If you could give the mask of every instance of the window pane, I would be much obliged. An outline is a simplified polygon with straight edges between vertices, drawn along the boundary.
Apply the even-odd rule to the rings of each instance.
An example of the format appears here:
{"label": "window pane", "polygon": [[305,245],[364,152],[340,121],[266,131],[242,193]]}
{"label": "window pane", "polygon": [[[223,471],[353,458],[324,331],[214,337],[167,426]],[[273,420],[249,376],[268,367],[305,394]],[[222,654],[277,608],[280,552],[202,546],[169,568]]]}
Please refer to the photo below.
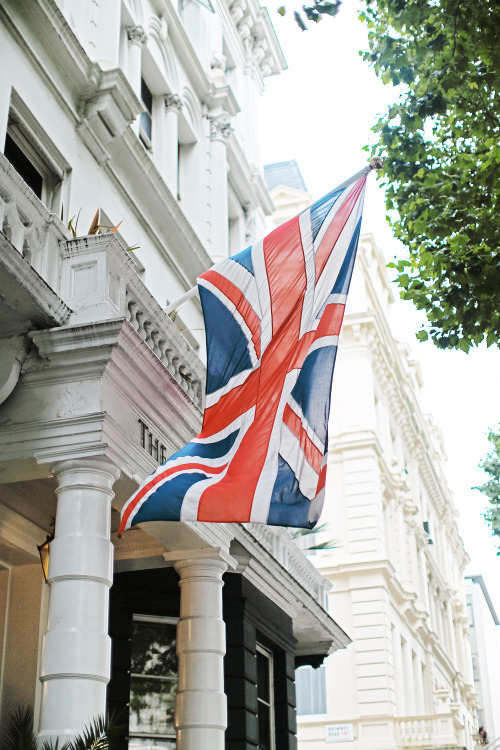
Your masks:
{"label": "window pane", "polygon": [[177,686],[175,682],[150,679],[139,677],[131,677],[130,706],[130,720],[129,731],[156,735],[175,734],[174,723],[174,702]]}
{"label": "window pane", "polygon": [[140,128],[143,133],[149,140],[151,143],[152,137],[152,115],[153,97],[152,93],[143,78],[141,80],[141,97],[146,109],[140,116]]}
{"label": "window pane", "polygon": [[172,739],[150,738],[130,737],[128,744],[128,750],[176,750],[176,741]]}
{"label": "window pane", "polygon": [[[131,665],[130,712],[129,732],[142,734],[175,736],[174,722],[174,701],[177,688],[177,658],[175,648],[176,626],[170,623],[135,621],[133,627]],[[140,740],[142,750],[152,747],[167,748],[171,745],[154,744],[167,739],[143,738],[134,738],[134,742]]]}
{"label": "window pane", "polygon": [[257,684],[258,698],[269,703],[269,658],[265,655],[257,651]]}
{"label": "window pane", "polygon": [[139,621],[134,623],[132,642],[131,673],[150,676],[161,676],[173,679],[177,679],[176,632],[176,628],[174,624],[148,623]]}
{"label": "window pane", "polygon": [[29,159],[11,138],[8,133],[6,137],[4,155],[22,178],[33,191],[40,200],[42,196],[43,178]]}
{"label": "window pane", "polygon": [[296,686],[297,714],[302,715],[321,714],[326,713],[326,697],[325,668],[322,666],[316,669],[309,667],[301,667],[296,672]]}
{"label": "window pane", "polygon": [[141,130],[147,137],[151,142],[152,136],[152,120],[151,115],[147,112],[143,112],[140,116],[140,126]]}
{"label": "window pane", "polygon": [[259,750],[271,750],[270,723],[270,710],[269,706],[259,701],[258,706],[258,719],[259,741]]}
{"label": "window pane", "polygon": [[152,93],[144,80],[145,79],[141,79],[141,97],[147,111],[152,115],[152,105],[153,97]]}

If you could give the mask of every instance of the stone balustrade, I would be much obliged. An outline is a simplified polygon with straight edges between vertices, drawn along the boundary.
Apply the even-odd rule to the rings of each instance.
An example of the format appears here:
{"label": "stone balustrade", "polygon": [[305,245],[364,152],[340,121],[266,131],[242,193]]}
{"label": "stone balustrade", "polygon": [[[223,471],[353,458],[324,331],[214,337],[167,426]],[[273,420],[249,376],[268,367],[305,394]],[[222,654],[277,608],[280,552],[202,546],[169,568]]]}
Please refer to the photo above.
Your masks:
{"label": "stone balustrade", "polygon": [[60,267],[59,242],[71,239],[71,233],[57,216],[49,211],[22,179],[4,156],[0,153],[0,230],[22,256],[26,258],[37,273],[56,291]]}
{"label": "stone balustrade", "polygon": [[202,409],[205,371],[201,362],[195,353],[189,346],[175,324],[150,295],[146,300],[143,292],[138,293],[137,285],[138,277],[135,282],[127,285],[125,316],[195,403]]}
{"label": "stone balustrade", "polygon": [[[407,750],[411,748],[417,750],[447,750],[453,747],[465,747],[463,725],[452,710],[442,713],[400,717],[385,715],[367,718],[319,719],[313,716],[301,718],[298,734],[299,746],[303,743],[305,747],[322,746],[332,727],[350,726],[353,736],[359,747],[366,748],[371,746],[368,738],[373,736],[375,728],[382,743],[379,747],[389,746]],[[383,744],[384,737],[387,745]]]}
{"label": "stone balustrade", "polygon": [[429,748],[431,741],[434,748],[454,746],[463,746],[463,731],[455,713],[451,711],[442,713],[396,719],[396,727],[398,746],[406,748]]}
{"label": "stone balustrade", "polygon": [[251,523],[243,525],[259,543],[288,571],[298,584],[312,596],[322,607],[327,608],[327,595],[331,585],[327,579],[323,577],[294,542],[290,533],[283,528]]}
{"label": "stone balustrade", "polygon": [[177,327],[153,297],[136,273],[132,260],[113,233],[75,238],[59,219],[48,210],[20,177],[4,156],[0,153],[0,230],[35,270],[72,310],[69,325],[122,317],[127,319],[198,407],[202,408],[205,372],[203,364]]}

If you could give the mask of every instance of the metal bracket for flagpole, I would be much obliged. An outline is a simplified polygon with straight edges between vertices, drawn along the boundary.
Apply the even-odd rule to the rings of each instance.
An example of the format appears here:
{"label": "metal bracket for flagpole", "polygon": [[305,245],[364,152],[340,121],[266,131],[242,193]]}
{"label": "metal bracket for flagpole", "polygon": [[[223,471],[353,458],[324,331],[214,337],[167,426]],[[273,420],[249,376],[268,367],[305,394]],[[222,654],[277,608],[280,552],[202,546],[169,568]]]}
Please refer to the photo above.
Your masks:
{"label": "metal bracket for flagpole", "polygon": [[191,298],[196,294],[198,290],[198,286],[197,285],[191,289],[179,298],[174,302],[170,304],[165,308],[165,312],[168,314],[176,309]]}

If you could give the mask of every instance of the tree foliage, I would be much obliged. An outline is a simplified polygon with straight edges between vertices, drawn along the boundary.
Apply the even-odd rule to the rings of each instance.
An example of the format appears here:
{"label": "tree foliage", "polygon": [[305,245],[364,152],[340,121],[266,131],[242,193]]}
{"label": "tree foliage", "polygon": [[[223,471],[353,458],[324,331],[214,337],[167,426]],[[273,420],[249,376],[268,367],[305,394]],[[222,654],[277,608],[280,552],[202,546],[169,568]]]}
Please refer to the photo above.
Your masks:
{"label": "tree foliage", "polygon": [[73,740],[60,745],[58,739],[54,742],[46,740],[39,747],[34,730],[34,718],[32,706],[20,707],[10,714],[6,731],[0,740],[1,750],[37,750],[108,750],[114,740],[123,739],[126,731],[126,727],[117,725],[114,715],[105,718],[100,715],[84,727],[81,734],[76,736]]}
{"label": "tree foliage", "polygon": [[500,331],[500,219],[499,211],[500,173],[500,46],[497,39],[500,26],[500,3],[495,0],[366,0],[360,17],[368,23],[370,51],[363,56],[372,64],[384,83],[400,87],[402,95],[374,127],[379,139],[374,153],[385,158],[384,177],[387,187],[387,208],[398,213],[391,221],[394,233],[409,250],[409,259],[396,262],[401,296],[410,300],[427,315],[431,331],[422,330],[417,336],[423,341],[430,336],[439,347],[468,349],[486,339],[488,346],[499,341]]}
{"label": "tree foliage", "polygon": [[[431,337],[440,348],[459,348],[465,351],[484,340],[488,346],[500,340],[500,214],[499,210],[500,172],[500,45],[497,38],[500,27],[500,2],[496,0],[362,0],[361,18],[369,27],[369,50],[363,55],[385,84],[394,85],[400,96],[373,128],[379,139],[373,153],[386,159],[382,178],[387,186],[386,201],[394,234],[408,249],[409,257],[392,264],[397,270],[401,296],[426,313],[430,326],[417,334],[420,341]],[[301,8],[308,19],[317,21],[325,14],[336,15],[342,2],[322,3],[318,0]],[[300,29],[308,28],[299,12],[294,15]]]}
{"label": "tree foliage", "polygon": [[489,475],[488,481],[481,486],[475,488],[484,493],[489,500],[490,506],[484,515],[485,519],[491,526],[492,530],[495,535],[500,536],[500,432],[496,433],[491,431],[488,437],[493,446],[493,450],[486,460],[481,464],[481,468]]}

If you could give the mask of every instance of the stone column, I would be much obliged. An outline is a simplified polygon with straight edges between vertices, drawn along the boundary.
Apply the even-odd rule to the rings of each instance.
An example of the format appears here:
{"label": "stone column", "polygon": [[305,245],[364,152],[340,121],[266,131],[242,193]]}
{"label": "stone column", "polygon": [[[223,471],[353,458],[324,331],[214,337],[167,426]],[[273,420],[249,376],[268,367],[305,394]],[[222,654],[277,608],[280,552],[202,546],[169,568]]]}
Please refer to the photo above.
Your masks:
{"label": "stone column", "polygon": [[233,131],[229,119],[224,116],[210,118],[210,150],[209,183],[210,195],[209,199],[208,234],[208,250],[214,262],[227,258],[229,246],[228,239],[229,230],[228,221],[228,191],[226,143]]}
{"label": "stone column", "polygon": [[69,740],[94,718],[106,712],[106,688],[110,674],[110,639],[108,635],[108,614],[109,590],[112,584],[113,548],[110,539],[111,501],[114,495],[112,487],[121,472],[105,458],[62,461],[54,465],[53,470],[58,480],[55,537],[50,546],[49,582],[50,588],[48,627],[43,640],[40,675],[42,686],[39,740]]}
{"label": "stone column", "polygon": [[457,667],[457,651],[455,637],[455,632],[453,620],[453,610],[449,600],[446,602],[447,616],[448,637],[449,641],[449,656],[451,661],[455,668]]}
{"label": "stone column", "polygon": [[405,678],[405,696],[406,714],[409,716],[415,714],[415,704],[414,681],[413,661],[411,647],[409,642],[405,642],[402,655]]}
{"label": "stone column", "polygon": [[178,122],[179,114],[182,108],[182,102],[180,96],[176,94],[168,94],[164,99],[165,109],[164,132],[162,143],[162,151],[160,159],[160,170],[170,191],[176,199],[179,191],[178,178]]}
{"label": "stone column", "polygon": [[[142,61],[142,47],[147,41],[147,36],[142,26],[127,27],[128,49],[125,72],[129,82],[138,98],[141,99],[141,83]],[[139,133],[139,116],[132,125],[134,132]]]}
{"label": "stone column", "polygon": [[465,681],[471,685],[474,684],[471,647],[470,636],[470,628],[467,616],[462,617],[462,630],[464,649],[464,675]]}
{"label": "stone column", "polygon": [[235,565],[234,560],[217,548],[189,551],[183,559],[178,559],[179,553],[166,553],[165,559],[174,561],[174,566],[180,577],[179,585],[181,590],[180,617],[177,628],[178,688],[175,706],[175,722],[178,750],[224,750],[227,721],[227,703],[224,691],[223,660],[225,653],[225,624],[222,618],[222,577],[229,565]]}
{"label": "stone column", "polygon": [[94,47],[95,58],[100,64],[103,69],[108,70],[118,68],[119,60],[120,28],[120,12],[121,0],[100,0],[100,2],[90,4],[91,22],[90,26],[91,32],[91,39],[90,46]]}

